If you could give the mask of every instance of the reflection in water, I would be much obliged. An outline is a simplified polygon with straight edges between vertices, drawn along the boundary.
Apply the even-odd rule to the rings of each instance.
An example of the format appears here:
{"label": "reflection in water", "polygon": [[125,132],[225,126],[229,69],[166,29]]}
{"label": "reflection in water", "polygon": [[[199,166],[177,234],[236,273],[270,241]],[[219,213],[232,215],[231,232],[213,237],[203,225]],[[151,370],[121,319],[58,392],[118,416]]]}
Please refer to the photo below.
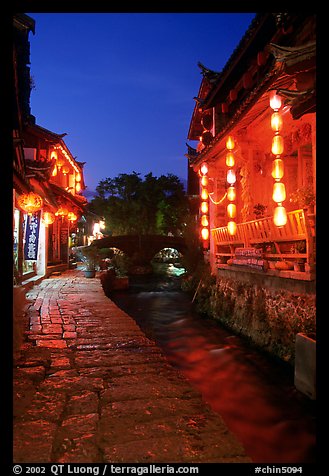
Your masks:
{"label": "reflection in water", "polygon": [[147,336],[153,339],[163,349],[172,365],[177,367],[201,393],[204,399],[213,409],[221,415],[228,427],[239,439],[254,462],[273,463],[292,463],[315,462],[315,404],[297,391],[293,384],[293,370],[253,349],[246,341],[228,331],[212,320],[200,316],[194,311],[189,296],[179,289],[179,279],[172,278],[167,280],[158,278],[136,277],[129,291],[116,293],[110,296],[113,301],[135,319]]}

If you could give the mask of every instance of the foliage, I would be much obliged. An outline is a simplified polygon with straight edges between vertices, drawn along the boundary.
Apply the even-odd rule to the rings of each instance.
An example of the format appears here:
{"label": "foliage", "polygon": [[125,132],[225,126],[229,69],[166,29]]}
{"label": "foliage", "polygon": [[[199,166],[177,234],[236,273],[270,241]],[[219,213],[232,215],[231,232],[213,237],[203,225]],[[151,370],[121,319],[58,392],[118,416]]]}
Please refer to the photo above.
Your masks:
{"label": "foliage", "polygon": [[253,212],[256,218],[256,219],[263,218],[264,216],[265,211],[267,207],[267,206],[264,205],[260,203],[257,203],[253,208]]}
{"label": "foliage", "polygon": [[88,271],[92,271],[96,270],[99,264],[101,257],[99,250],[96,246],[92,245],[88,245],[90,246],[81,247],[77,250],[77,254],[81,259],[84,264],[84,270]]}
{"label": "foliage", "polygon": [[105,233],[114,235],[149,234],[166,234],[170,232],[176,235],[181,233],[183,224],[188,211],[188,201],[183,185],[177,176],[170,174],[162,175],[158,178],[150,173],[144,176],[144,180],[135,171],[131,174],[120,174],[114,178],[108,178],[101,180],[96,188],[97,196],[87,205],[90,211],[104,217],[107,226]]}
{"label": "foliage", "polygon": [[315,205],[315,195],[312,189],[312,187],[308,186],[310,187],[303,187],[298,189],[294,192],[290,194],[290,202],[297,204],[301,208]]}
{"label": "foliage", "polygon": [[119,251],[115,253],[111,259],[111,265],[113,268],[115,272],[116,276],[120,277],[127,276],[129,269],[131,263],[129,258],[127,255],[120,251]]}

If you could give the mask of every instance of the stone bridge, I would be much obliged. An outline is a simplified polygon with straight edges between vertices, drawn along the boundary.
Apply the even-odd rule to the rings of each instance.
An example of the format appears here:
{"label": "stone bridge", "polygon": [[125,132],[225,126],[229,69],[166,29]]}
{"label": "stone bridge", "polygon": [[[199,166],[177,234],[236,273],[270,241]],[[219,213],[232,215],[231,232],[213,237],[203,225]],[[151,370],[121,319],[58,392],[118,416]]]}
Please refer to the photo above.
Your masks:
{"label": "stone bridge", "polygon": [[116,248],[128,255],[135,264],[144,264],[149,263],[158,252],[165,248],[173,248],[183,254],[187,249],[187,248],[184,238],[175,236],[157,235],[122,235],[120,236],[111,236],[93,241],[93,244],[99,248]]}

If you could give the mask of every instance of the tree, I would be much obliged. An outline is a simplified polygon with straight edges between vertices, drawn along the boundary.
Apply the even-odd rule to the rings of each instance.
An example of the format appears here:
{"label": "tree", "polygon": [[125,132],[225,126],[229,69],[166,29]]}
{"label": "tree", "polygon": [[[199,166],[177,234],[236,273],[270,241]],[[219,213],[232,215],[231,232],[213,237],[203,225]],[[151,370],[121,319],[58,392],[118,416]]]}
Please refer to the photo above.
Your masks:
{"label": "tree", "polygon": [[172,174],[162,175],[158,178],[149,173],[145,175],[143,180],[136,171],[131,174],[120,174],[114,178],[108,178],[101,180],[96,188],[97,195],[88,205],[89,210],[105,218],[107,233],[115,235],[130,234],[166,234],[170,232],[174,235],[181,234],[188,211],[188,200],[183,186],[178,177]]}

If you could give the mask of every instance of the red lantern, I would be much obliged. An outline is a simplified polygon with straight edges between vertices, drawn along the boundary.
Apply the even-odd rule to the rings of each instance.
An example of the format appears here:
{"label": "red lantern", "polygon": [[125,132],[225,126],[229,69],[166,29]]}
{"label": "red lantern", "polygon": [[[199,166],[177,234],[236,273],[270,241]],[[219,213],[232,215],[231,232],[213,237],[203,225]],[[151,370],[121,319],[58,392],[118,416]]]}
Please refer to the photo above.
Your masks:
{"label": "red lantern", "polygon": [[47,211],[43,213],[43,221],[45,224],[47,226],[55,222],[55,217],[54,213]]}
{"label": "red lantern", "polygon": [[19,196],[17,200],[19,208],[20,208],[24,211],[30,215],[40,210],[43,206],[43,199],[37,194],[33,192],[29,192],[31,193],[26,193]]}

